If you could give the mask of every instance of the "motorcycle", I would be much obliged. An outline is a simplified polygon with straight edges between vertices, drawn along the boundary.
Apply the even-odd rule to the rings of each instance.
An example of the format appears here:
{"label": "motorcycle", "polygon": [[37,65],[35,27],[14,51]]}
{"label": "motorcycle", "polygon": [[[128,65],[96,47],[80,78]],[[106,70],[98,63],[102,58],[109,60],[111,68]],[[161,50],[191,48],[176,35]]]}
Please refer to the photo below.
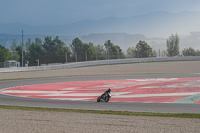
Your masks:
{"label": "motorcycle", "polygon": [[108,102],[110,100],[111,96],[111,94],[109,93],[104,94],[106,93],[103,94],[97,98],[97,102]]}

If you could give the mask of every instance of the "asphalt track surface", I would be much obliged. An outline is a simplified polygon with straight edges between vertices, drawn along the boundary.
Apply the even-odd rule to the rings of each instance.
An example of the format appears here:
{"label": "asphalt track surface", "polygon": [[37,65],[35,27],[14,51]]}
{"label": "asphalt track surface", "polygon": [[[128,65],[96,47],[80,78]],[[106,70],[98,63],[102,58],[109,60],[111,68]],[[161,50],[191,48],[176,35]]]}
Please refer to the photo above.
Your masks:
{"label": "asphalt track surface", "polygon": [[[0,105],[18,106],[37,107],[55,108],[74,109],[95,110],[110,110],[121,111],[142,112],[148,112],[169,113],[200,113],[200,108],[199,104],[191,104],[169,103],[144,103],[116,102],[100,103],[88,101],[82,101],[50,100],[45,99],[27,98],[17,97],[4,95],[0,95]],[[37,84],[54,83],[65,82],[86,81],[104,80],[117,79],[134,79],[155,78],[173,78],[200,77],[200,75],[198,74],[147,74],[143,75],[124,75],[116,76],[118,75],[108,76],[82,76],[55,78],[48,78],[34,79],[16,80],[12,80],[0,81],[0,89],[2,89],[16,86],[33,85]]]}

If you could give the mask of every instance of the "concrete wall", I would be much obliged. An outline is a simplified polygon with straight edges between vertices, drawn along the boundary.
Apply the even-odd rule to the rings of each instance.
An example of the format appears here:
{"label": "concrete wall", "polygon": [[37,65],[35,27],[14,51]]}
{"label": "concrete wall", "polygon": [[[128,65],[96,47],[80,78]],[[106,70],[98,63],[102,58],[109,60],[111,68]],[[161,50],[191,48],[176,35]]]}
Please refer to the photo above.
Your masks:
{"label": "concrete wall", "polygon": [[63,64],[59,65],[43,66],[26,67],[10,68],[0,68],[0,72],[7,72],[22,71],[26,71],[43,70],[48,70],[63,69],[74,68],[88,66],[104,65],[115,64],[133,63],[151,62],[171,61],[200,61],[200,56],[195,56],[191,57],[176,57],[158,58],[136,58],[124,59],[106,60],[95,61],[79,62]]}

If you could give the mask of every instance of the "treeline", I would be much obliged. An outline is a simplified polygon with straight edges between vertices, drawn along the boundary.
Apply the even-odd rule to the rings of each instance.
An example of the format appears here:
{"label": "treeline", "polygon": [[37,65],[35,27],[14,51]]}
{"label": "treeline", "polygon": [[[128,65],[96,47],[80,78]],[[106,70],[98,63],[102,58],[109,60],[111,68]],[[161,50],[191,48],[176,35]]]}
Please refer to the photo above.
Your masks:
{"label": "treeline", "polygon": [[[160,57],[163,51],[164,55],[170,57],[179,55],[179,41],[180,39],[178,35],[172,35],[166,40],[166,50],[157,52],[150,47],[146,42],[141,40],[137,43],[135,47],[129,47],[127,50],[127,55],[124,54],[120,46],[116,45],[109,40],[105,41],[104,45],[94,45],[92,42],[86,43],[83,42],[78,38],[73,39],[71,45],[66,45],[58,36],[54,38],[49,36],[45,37],[43,42],[40,38],[34,38],[36,39],[32,42],[30,38],[23,46],[23,53],[24,57],[23,60],[24,64],[27,63],[31,66],[37,65],[38,60],[40,64],[59,63],[73,62],[86,61],[99,60],[114,59],[137,58]],[[15,60],[20,62],[21,65],[22,61],[22,45],[17,45],[16,41],[13,40],[10,50],[5,48],[5,47],[0,45],[0,62],[4,62],[6,60]],[[200,50],[194,50],[192,47],[182,50],[182,56],[200,56]]]}
{"label": "treeline", "polygon": [[[37,65],[38,61],[42,64],[57,63],[73,62],[84,61],[98,60],[115,59],[122,59],[126,57],[119,46],[114,44],[109,40],[108,40],[103,44],[105,45],[95,45],[91,42],[87,43],[82,42],[79,38],[75,38],[69,46],[66,45],[58,36],[54,38],[48,36],[46,37],[45,37],[43,42],[40,38],[35,38],[35,40],[33,43],[29,38],[28,41],[24,44],[23,49],[24,54],[23,52],[24,57],[23,59],[24,64],[28,62],[29,66]],[[6,60],[15,60],[20,62],[21,65],[22,61],[22,43],[21,45],[17,45],[16,41],[13,41],[13,42],[11,46],[11,51],[2,46],[1,45],[1,49],[5,52],[1,52],[0,61],[0,62],[4,62]]]}
{"label": "treeline", "polygon": [[190,47],[188,48],[184,48],[184,50],[182,52],[183,55],[186,56],[200,56],[200,51],[198,50],[194,50],[194,49]]}
{"label": "treeline", "polygon": [[200,56],[200,51],[198,50],[194,50],[194,49],[190,47],[188,48],[184,48],[180,54],[179,49],[179,45],[180,39],[178,35],[178,34],[173,35],[172,33],[166,41],[166,50],[161,51],[160,50],[158,54],[155,50],[154,50],[144,41],[139,41],[139,43],[135,46],[137,47],[129,47],[127,51],[127,57],[139,58],[154,57],[166,57],[183,56]]}

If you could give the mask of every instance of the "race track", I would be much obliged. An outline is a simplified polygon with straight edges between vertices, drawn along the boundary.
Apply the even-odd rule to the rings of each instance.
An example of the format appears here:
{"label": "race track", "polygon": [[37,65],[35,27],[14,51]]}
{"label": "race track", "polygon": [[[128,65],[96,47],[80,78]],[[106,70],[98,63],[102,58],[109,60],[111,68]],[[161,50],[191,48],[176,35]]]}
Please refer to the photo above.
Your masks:
{"label": "race track", "polygon": [[[0,81],[0,104],[3,105],[21,106],[40,107],[57,108],[76,109],[99,110],[111,110],[122,111],[145,112],[175,113],[200,113],[200,107],[198,104],[200,99],[196,98],[196,100],[191,102],[191,100],[188,103],[188,98],[195,95],[199,95],[199,74],[147,74],[145,75],[133,75],[93,76],[77,76],[73,77],[53,78],[32,79],[20,80]],[[97,96],[105,91],[108,87],[111,87],[113,95],[110,102],[106,103],[97,103],[96,100]],[[56,88],[60,88],[58,84],[65,85],[64,90],[60,91],[61,90],[54,90],[54,93],[48,93],[48,96],[43,94],[40,89],[39,93],[39,95],[32,95],[36,93],[34,89],[39,87],[46,90]],[[24,90],[27,86],[34,87],[31,93]],[[82,90],[81,95],[80,94],[80,89],[76,90],[81,84],[83,88],[87,88],[87,90]],[[67,97],[66,91],[73,93],[75,97]],[[137,92],[131,90],[131,87],[138,88],[137,97],[134,98]],[[82,95],[82,93],[89,94],[85,92],[89,89],[94,91],[88,95]],[[160,91],[164,91],[167,86],[168,93],[160,95]],[[170,92],[169,86],[173,86],[175,85],[176,91],[172,90]],[[185,91],[179,92],[177,87],[181,88],[185,87]],[[154,93],[156,87],[162,89],[160,90],[156,89],[158,92]],[[140,82],[140,84],[136,86],[132,83],[137,83]],[[141,88],[146,90],[145,92],[141,92]],[[147,96],[147,92],[151,94],[151,96]],[[97,91],[93,90],[93,88],[97,88]],[[77,97],[77,93],[78,93],[81,97]],[[174,94],[173,98],[169,95]],[[123,90],[124,86],[127,90]],[[65,90],[65,94],[61,92]],[[180,100],[185,98],[187,100]],[[129,94],[125,93],[129,91]],[[73,98],[73,101],[69,100]],[[146,85],[147,81],[149,83]],[[194,99],[193,97],[189,99]],[[163,100],[163,96],[165,97]],[[192,87],[191,82],[193,85]]]}

